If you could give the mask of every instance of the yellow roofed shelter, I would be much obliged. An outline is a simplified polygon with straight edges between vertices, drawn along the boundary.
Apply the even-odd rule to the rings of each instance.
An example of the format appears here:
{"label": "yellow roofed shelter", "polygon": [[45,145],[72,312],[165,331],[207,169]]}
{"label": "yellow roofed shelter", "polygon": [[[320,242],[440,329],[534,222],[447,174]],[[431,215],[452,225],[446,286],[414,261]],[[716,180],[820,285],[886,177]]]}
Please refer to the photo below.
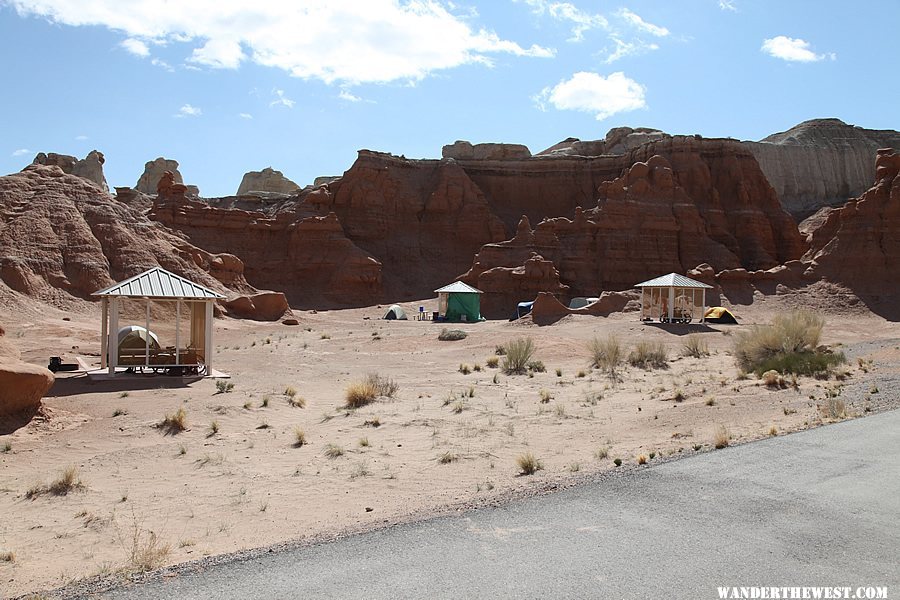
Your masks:
{"label": "yellow roofed shelter", "polygon": [[[112,376],[121,371],[136,372],[152,371],[175,375],[190,374],[212,375],[213,341],[213,304],[225,296],[159,267],[155,267],[93,294],[101,299],[101,366]],[[159,331],[151,329],[151,309],[154,305],[159,310],[174,312],[174,329],[170,319],[157,323]],[[125,314],[141,316],[140,323],[120,327]],[[168,330],[170,340],[158,334],[164,329]]]}
{"label": "yellow roofed shelter", "polygon": [[676,273],[666,275],[637,284],[641,289],[641,321],[658,321],[662,323],[689,323],[694,319],[698,319],[701,323],[705,322],[706,309],[705,304],[705,293],[711,286]]}

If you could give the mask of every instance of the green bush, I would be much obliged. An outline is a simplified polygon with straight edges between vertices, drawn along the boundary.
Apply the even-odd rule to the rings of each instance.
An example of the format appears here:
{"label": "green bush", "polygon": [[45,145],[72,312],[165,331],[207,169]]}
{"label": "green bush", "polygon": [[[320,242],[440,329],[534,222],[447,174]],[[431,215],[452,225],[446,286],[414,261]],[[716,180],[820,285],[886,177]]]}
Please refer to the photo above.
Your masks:
{"label": "green bush", "polygon": [[782,374],[811,375],[827,371],[839,364],[846,362],[845,355],[818,348],[824,323],[823,317],[808,311],[796,310],[787,314],[777,315],[769,325],[755,326],[749,330],[736,334],[734,341],[734,355],[739,368],[745,372],[752,372],[759,376],[768,371],[775,370]]}

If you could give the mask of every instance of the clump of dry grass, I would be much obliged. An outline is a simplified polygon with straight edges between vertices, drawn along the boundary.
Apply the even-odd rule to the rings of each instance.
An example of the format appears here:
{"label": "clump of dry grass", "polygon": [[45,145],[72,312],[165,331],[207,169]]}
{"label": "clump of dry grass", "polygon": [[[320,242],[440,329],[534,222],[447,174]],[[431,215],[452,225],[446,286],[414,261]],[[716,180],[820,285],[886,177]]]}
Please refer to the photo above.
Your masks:
{"label": "clump of dry grass", "polygon": [[682,349],[682,354],[685,356],[697,358],[701,358],[710,354],[707,342],[698,334],[690,334],[684,341]]}
{"label": "clump of dry grass", "polygon": [[380,427],[382,423],[381,424],[380,417],[376,416],[364,421],[363,425],[371,427],[376,428]]}
{"label": "clump of dry grass", "polygon": [[668,357],[666,347],[660,342],[649,342],[641,341],[630,352],[627,359],[630,366],[639,367],[645,369],[658,369],[667,367],[667,361]]}
{"label": "clump of dry grass", "polygon": [[48,485],[36,485],[31,487],[26,493],[26,498],[33,499],[44,494],[50,494],[56,496],[63,496],[67,495],[71,492],[83,490],[86,487],[79,477],[78,469],[73,465],[69,465],[63,469],[57,477]]}
{"label": "clump of dry grass", "polygon": [[458,371],[463,374],[467,375],[471,373],[471,369],[468,364],[462,363],[459,366]]}
{"label": "clump of dry grass", "polygon": [[446,451],[437,458],[437,462],[441,464],[448,464],[454,462],[458,460],[458,456],[450,451]]}
{"label": "clump of dry grass", "polygon": [[306,399],[301,396],[294,395],[288,398],[288,404],[293,407],[300,408],[305,408],[307,403]]}
{"label": "clump of dry grass", "polygon": [[369,373],[366,377],[366,382],[374,388],[377,396],[382,397],[393,398],[400,389],[399,385],[391,378],[375,373]]}
{"label": "clump of dry grass", "polygon": [[742,371],[755,373],[760,376],[767,371],[774,370],[786,374],[811,375],[828,371],[836,365],[845,362],[845,355],[818,349],[825,318],[813,312],[802,310],[796,310],[789,313],[775,316],[770,325],[758,326],[734,335],[734,353],[737,364]]}
{"label": "clump of dry grass", "polygon": [[825,416],[830,419],[841,419],[846,418],[847,414],[845,402],[836,396],[829,396],[823,406],[822,410]]}
{"label": "clump of dry grass", "polygon": [[589,342],[588,347],[591,360],[591,366],[599,369],[610,375],[610,377],[615,377],[617,368],[622,360],[622,350],[621,345],[617,337],[613,335],[609,335],[604,339],[594,338]]}
{"label": "clump of dry grass", "polygon": [[524,374],[536,350],[535,344],[531,338],[520,338],[510,341],[503,346],[506,353],[503,362],[503,371],[508,374]]}
{"label": "clump of dry grass", "polygon": [[0,562],[7,562],[12,563],[16,561],[16,556],[14,552],[10,551],[0,551]]}
{"label": "clump of dry grass", "polygon": [[773,425],[772,425],[767,433],[771,436],[777,436],[778,432],[777,426]]}
{"label": "clump of dry grass", "polygon": [[604,446],[597,449],[594,453],[595,458],[598,460],[607,459],[609,451],[607,447]]}
{"label": "clump of dry grass", "polygon": [[332,443],[326,445],[324,452],[325,456],[331,459],[338,458],[344,454],[344,449],[339,445]]}
{"label": "clump of dry grass", "polygon": [[187,430],[186,412],[183,407],[179,407],[177,411],[170,415],[167,414],[159,424],[159,428],[164,430],[164,432],[170,435],[174,435]]}
{"label": "clump of dry grass", "polygon": [[516,463],[522,475],[531,475],[544,468],[540,460],[538,459],[529,451],[517,456]]}
{"label": "clump of dry grass", "polygon": [[450,408],[451,412],[455,414],[459,414],[463,412],[466,408],[466,404],[464,400],[460,400],[453,403]]}
{"label": "clump of dry grass", "polygon": [[553,395],[549,391],[545,389],[541,389],[539,393],[541,403],[549,403],[552,398],[553,400]]}
{"label": "clump of dry grass", "polygon": [[782,388],[786,387],[786,381],[775,369],[764,372],[761,376],[766,386],[772,388]]}
{"label": "clump of dry grass", "polygon": [[345,402],[344,407],[352,409],[359,408],[375,401],[378,395],[378,390],[372,382],[367,380],[354,382],[349,385],[345,392]]}
{"label": "clump of dry grass", "polygon": [[642,454],[637,457],[637,462],[639,465],[643,465],[647,463],[647,456],[646,456]]}
{"label": "clump of dry grass", "polygon": [[127,540],[119,533],[119,539],[127,554],[127,565],[130,569],[142,572],[151,571],[161,567],[166,561],[171,552],[171,545],[163,541],[155,532],[143,529],[141,522],[133,515],[133,523]]}
{"label": "clump of dry grass", "polygon": [[721,449],[727,447],[730,442],[730,435],[725,425],[719,424],[715,430],[713,438],[713,444],[716,449]]}
{"label": "clump of dry grass", "polygon": [[488,358],[487,358],[485,362],[486,362],[486,366],[490,368],[497,368],[499,365],[499,357],[497,356],[492,356]]}
{"label": "clump of dry grass", "polygon": [[306,435],[304,430],[300,427],[296,426],[293,431],[294,435],[294,442],[293,446],[297,448],[304,446],[306,443]]}
{"label": "clump of dry grass", "polygon": [[210,425],[209,431],[207,437],[213,437],[219,432],[220,428],[219,424],[217,420],[213,420]]}

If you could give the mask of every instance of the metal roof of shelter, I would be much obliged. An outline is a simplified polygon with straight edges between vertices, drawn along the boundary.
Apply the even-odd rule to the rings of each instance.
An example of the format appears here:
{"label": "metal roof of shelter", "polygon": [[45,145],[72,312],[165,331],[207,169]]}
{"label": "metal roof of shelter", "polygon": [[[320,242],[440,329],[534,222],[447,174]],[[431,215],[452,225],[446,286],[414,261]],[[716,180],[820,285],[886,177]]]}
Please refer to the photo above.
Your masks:
{"label": "metal roof of shelter", "polygon": [[224,298],[223,295],[159,267],[154,267],[142,273],[94,293],[93,296],[181,299],[206,299],[210,300]]}
{"label": "metal roof of shelter", "polygon": [[638,284],[634,287],[666,287],[689,288],[703,288],[712,289],[712,286],[706,284],[675,273],[671,273]]}
{"label": "metal roof of shelter", "polygon": [[433,291],[436,293],[476,293],[480,294],[484,292],[459,281],[458,281]]}

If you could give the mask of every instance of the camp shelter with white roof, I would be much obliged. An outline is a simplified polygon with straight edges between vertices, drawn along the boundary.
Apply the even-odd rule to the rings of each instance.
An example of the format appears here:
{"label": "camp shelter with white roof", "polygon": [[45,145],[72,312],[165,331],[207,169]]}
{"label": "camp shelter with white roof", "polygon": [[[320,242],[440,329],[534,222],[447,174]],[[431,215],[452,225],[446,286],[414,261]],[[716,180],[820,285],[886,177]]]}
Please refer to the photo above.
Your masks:
{"label": "camp shelter with white roof", "polygon": [[482,320],[480,312],[480,296],[483,292],[460,281],[457,281],[433,291],[438,294],[439,306],[438,312],[440,317],[448,321],[459,321],[476,322]]}
{"label": "camp shelter with white roof", "polygon": [[711,286],[676,273],[671,273],[635,285],[641,288],[641,321],[647,321],[658,320],[665,323],[686,323],[695,318],[704,323],[705,307],[705,293]]}
{"label": "camp shelter with white roof", "polygon": [[[213,303],[225,296],[159,267],[155,267],[93,294],[101,299],[102,312],[101,335],[101,368],[108,369],[109,375],[115,375],[117,367],[140,369],[164,370],[171,373],[204,372],[208,375],[212,374],[213,343]],[[145,305],[143,325],[147,333],[143,347],[120,346],[120,316],[127,303],[139,302]],[[173,347],[151,342],[157,337],[151,330],[151,306],[153,304],[174,304],[175,322]],[[186,346],[182,330],[183,322],[190,323]]]}

